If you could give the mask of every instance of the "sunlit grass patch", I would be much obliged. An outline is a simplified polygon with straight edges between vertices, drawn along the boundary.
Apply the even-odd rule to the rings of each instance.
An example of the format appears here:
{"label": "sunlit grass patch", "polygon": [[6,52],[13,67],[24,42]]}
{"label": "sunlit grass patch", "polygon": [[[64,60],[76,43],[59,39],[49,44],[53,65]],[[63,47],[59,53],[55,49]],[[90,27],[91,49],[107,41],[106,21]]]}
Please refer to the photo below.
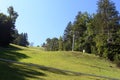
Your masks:
{"label": "sunlit grass patch", "polygon": [[[15,74],[16,78],[15,80],[52,80],[108,80],[106,79],[97,77],[82,75],[74,75],[73,73],[67,72],[63,72],[62,70],[72,71],[75,72],[79,72],[88,74],[92,74],[102,76],[117,78],[119,78],[120,74],[120,69],[118,69],[115,65],[108,61],[104,59],[97,57],[97,56],[85,53],[84,54],[80,52],[62,51],[44,51],[44,50],[40,48],[28,47],[29,48],[17,46],[15,45],[11,45],[13,46],[20,49],[4,49],[0,51],[1,58],[7,57],[5,58],[11,59],[17,61],[28,63],[36,64],[41,66],[45,66],[46,68],[44,69],[38,68],[31,66],[22,65],[14,64],[10,64],[1,62],[0,65],[3,65],[1,66],[0,67],[0,74],[4,74],[0,77],[1,80],[8,80],[9,77],[9,80],[12,78],[13,75],[13,78]],[[6,75],[9,75],[8,78],[5,78]],[[7,54],[10,53],[9,55]],[[60,70],[55,70],[58,69]],[[11,55],[13,56],[10,56]]]}

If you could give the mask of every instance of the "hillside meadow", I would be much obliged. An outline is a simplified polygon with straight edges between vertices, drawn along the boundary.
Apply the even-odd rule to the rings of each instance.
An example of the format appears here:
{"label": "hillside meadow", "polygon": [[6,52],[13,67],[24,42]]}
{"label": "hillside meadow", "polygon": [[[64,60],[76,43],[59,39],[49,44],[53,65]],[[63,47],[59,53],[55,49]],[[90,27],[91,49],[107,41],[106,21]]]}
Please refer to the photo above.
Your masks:
{"label": "hillside meadow", "polygon": [[104,59],[96,56],[92,54],[83,53],[79,52],[63,51],[44,51],[44,49],[36,47],[23,47],[15,45],[12,45],[7,48],[0,48],[0,58],[14,61],[27,63],[34,64],[38,66],[40,66],[40,68],[35,66],[27,65],[20,64],[7,62],[4,61],[0,61],[0,80],[107,80],[109,79],[97,77],[88,75],[81,74],[77,74],[74,72],[78,72],[87,74],[91,74],[99,76],[104,76],[106,77],[120,79],[120,69],[116,67],[116,65],[107,60]]}

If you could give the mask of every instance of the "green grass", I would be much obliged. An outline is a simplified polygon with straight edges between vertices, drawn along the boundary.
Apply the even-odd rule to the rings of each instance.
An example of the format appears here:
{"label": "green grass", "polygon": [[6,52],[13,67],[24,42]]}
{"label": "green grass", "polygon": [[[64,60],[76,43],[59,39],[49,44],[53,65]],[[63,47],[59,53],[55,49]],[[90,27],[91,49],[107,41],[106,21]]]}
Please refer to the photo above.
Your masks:
{"label": "green grass", "polygon": [[75,75],[70,73],[62,72],[60,72],[63,70],[67,70],[72,71],[85,73],[89,74],[93,74],[97,75],[110,77],[115,78],[119,78],[120,76],[120,69],[116,67],[116,65],[104,59],[97,57],[97,56],[84,53],[84,54],[79,52],[55,51],[56,52],[49,51],[45,51],[41,48],[37,48],[33,47],[27,48],[14,45],[11,45],[13,46],[6,49],[2,48],[0,48],[0,58],[10,59],[16,61],[24,62],[28,63],[32,63],[45,66],[46,67],[48,67],[60,69],[61,71],[57,70],[51,69],[44,69],[38,68],[31,66],[19,65],[14,63],[14,64],[7,63],[0,61],[0,80],[108,80],[106,79],[83,75]]}

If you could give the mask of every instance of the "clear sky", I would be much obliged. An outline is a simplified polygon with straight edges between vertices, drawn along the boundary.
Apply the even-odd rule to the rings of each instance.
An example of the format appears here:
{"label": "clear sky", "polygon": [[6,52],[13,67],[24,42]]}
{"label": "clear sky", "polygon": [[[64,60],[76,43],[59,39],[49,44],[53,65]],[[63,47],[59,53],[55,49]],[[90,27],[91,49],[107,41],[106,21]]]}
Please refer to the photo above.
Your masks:
{"label": "clear sky", "polygon": [[[75,17],[79,11],[85,12],[86,11],[91,14],[96,12],[97,8],[97,6],[96,4],[98,0],[0,0],[0,12],[7,14],[7,9],[9,6],[13,6],[16,12],[18,12],[19,16],[16,23],[16,28],[18,29],[19,33],[24,32],[28,33],[29,42],[34,42],[34,45],[41,45],[44,41],[45,43],[46,38],[50,38],[62,36],[67,25],[69,21],[74,21]],[[113,0],[113,1],[115,4],[118,11],[120,12],[120,0]]]}

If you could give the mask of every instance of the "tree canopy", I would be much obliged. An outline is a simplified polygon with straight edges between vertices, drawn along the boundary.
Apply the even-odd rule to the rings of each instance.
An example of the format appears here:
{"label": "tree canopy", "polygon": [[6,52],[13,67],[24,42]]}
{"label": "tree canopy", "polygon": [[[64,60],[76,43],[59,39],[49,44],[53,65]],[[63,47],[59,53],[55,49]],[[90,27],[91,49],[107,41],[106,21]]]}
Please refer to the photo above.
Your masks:
{"label": "tree canopy", "polygon": [[11,5],[7,10],[7,11],[9,15],[8,16],[2,13],[0,13],[0,46],[3,46],[1,47],[6,46],[7,46],[11,43],[12,43],[23,46],[28,46],[29,44],[28,40],[28,36],[27,33],[23,33],[19,34],[17,29],[16,28],[15,23],[18,16],[18,14],[15,10],[14,12],[14,9]]}
{"label": "tree canopy", "polygon": [[[10,44],[8,43],[10,43],[14,40],[14,36],[13,36],[15,32],[15,22],[18,16],[17,12],[14,11],[13,7],[10,7],[8,8],[9,16],[6,15],[2,13],[0,13],[0,46],[6,46]],[[10,13],[11,12],[13,13]]]}
{"label": "tree canopy", "polygon": [[[73,47],[75,51],[81,51],[85,50],[87,53],[91,54],[100,55],[98,56],[103,57],[112,61],[115,61],[120,62],[120,15],[118,11],[116,9],[115,3],[113,1],[109,0],[98,0],[97,5],[97,12],[93,14],[90,14],[86,12],[78,12],[77,16],[76,16],[74,21],[72,22],[70,21],[67,26],[64,32],[62,39],[60,39],[60,44],[58,44],[59,46],[61,43],[62,47],[63,45],[62,50],[70,51],[72,50],[72,46],[74,45],[74,47]],[[54,47],[50,44],[48,44],[48,41],[51,42],[50,39],[48,39],[46,44],[47,45]],[[61,49],[62,48],[58,49],[56,50],[61,50]],[[74,44],[73,45],[73,40],[74,40]]]}

